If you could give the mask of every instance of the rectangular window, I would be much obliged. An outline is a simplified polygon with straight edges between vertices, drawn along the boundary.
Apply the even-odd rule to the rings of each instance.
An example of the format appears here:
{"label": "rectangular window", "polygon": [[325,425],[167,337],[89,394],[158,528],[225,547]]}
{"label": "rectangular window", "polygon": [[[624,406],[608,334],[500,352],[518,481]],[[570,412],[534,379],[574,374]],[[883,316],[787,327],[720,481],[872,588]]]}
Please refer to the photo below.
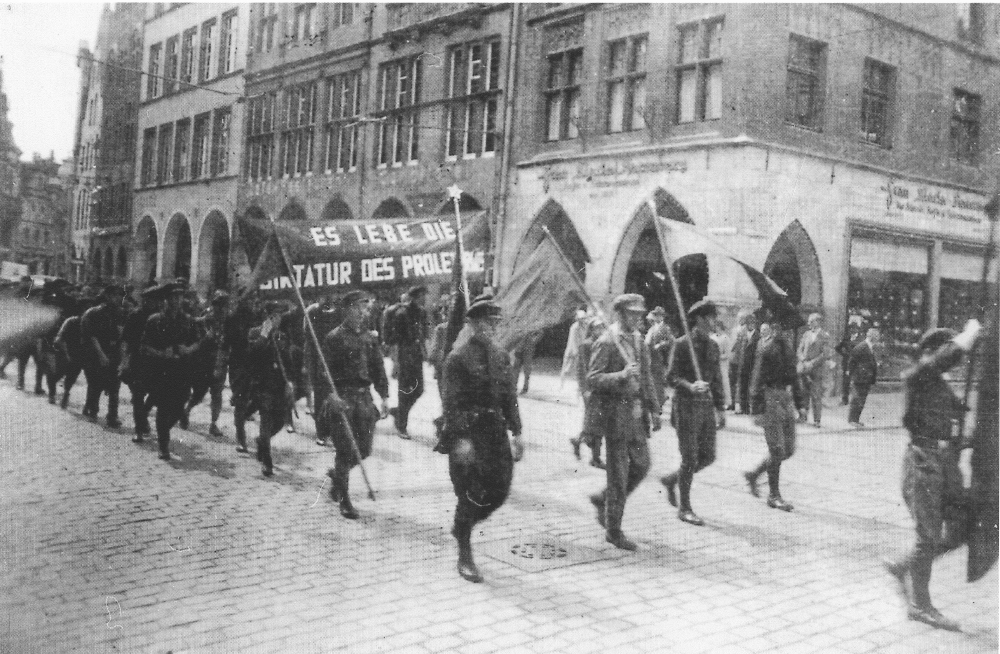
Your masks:
{"label": "rectangular window", "polygon": [[252,98],[248,104],[249,121],[248,126],[248,177],[251,181],[270,178],[272,174],[272,165],[274,146],[274,116],[276,101],[276,93],[266,93]]}
{"label": "rectangular window", "polygon": [[570,50],[549,54],[546,63],[547,68],[545,98],[546,132],[546,140],[551,141],[578,138],[580,129],[580,87],[582,72],[583,52],[582,47]]}
{"label": "rectangular window", "polygon": [[646,125],[645,89],[646,73],[646,54],[648,38],[645,34],[607,43],[607,119],[606,131],[610,133],[643,129]]}
{"label": "rectangular window", "polygon": [[274,42],[274,33],[278,15],[277,17],[276,3],[264,3],[262,6],[262,14],[257,24],[257,29],[255,45],[256,52],[268,52],[273,48]]}
{"label": "rectangular window", "polygon": [[419,110],[413,108],[419,103],[421,80],[420,56],[382,64],[379,69],[379,79],[377,89],[377,106],[384,119],[379,125],[376,132],[376,142],[377,164],[381,166],[390,165],[400,165],[418,160],[419,128]]}
{"label": "rectangular window", "polygon": [[161,67],[160,63],[162,46],[161,42],[150,46],[149,51],[149,56],[146,95],[148,100],[160,96]]}
{"label": "rectangular window", "polygon": [[459,45],[449,50],[448,59],[447,97],[450,101],[446,109],[445,151],[448,158],[483,156],[495,152],[497,145],[497,114],[499,98],[499,72],[500,46],[499,40]]}
{"label": "rectangular window", "polygon": [[190,163],[190,155],[191,119],[182,119],[176,123],[175,133],[173,165],[173,180],[176,182],[186,181]]}
{"label": "rectangular window", "polygon": [[140,186],[148,186],[152,184],[153,180],[153,176],[156,139],[156,127],[151,127],[143,130],[140,182]]}
{"label": "rectangular window", "polygon": [[173,124],[169,123],[160,126],[158,132],[156,175],[156,184],[161,185],[171,182],[171,156],[173,140]]}
{"label": "rectangular window", "polygon": [[885,147],[889,147],[889,127],[892,93],[895,81],[895,68],[870,59],[866,59],[864,66],[860,124],[861,136],[864,141]]}
{"label": "rectangular window", "polygon": [[329,79],[327,83],[328,105],[325,151],[325,168],[327,172],[342,172],[354,170],[358,164],[358,151],[359,121],[361,114],[361,71],[352,71]]}
{"label": "rectangular window", "polygon": [[790,38],[786,85],[787,107],[786,120],[790,123],[818,131],[822,131],[825,88],[826,44],[792,34]]}
{"label": "rectangular window", "polygon": [[[719,119],[722,115],[722,41],[724,30],[724,20],[717,17],[678,27],[678,56],[675,68],[676,78],[676,122],[685,123]],[[642,93],[644,100],[645,90],[643,86]]]}
{"label": "rectangular window", "polygon": [[281,175],[286,176],[299,176],[311,171],[313,158],[315,122],[317,103],[317,83],[313,82],[285,91],[283,110],[285,130],[281,133],[280,152]]}
{"label": "rectangular window", "polygon": [[953,97],[953,107],[950,134],[952,157],[961,162],[971,165],[976,165],[978,161],[980,124],[981,96],[954,88]]}
{"label": "rectangular window", "polygon": [[212,135],[211,173],[212,177],[224,175],[228,172],[230,137],[231,117],[231,109],[227,107],[215,110]]}
{"label": "rectangular window", "polygon": [[219,50],[219,76],[234,72],[236,65],[236,57],[238,21],[237,10],[233,10],[223,15],[221,21],[220,41]]}
{"label": "rectangular window", "polygon": [[316,15],[316,5],[314,3],[296,5],[293,10],[292,32],[290,36],[292,41],[298,41],[303,42],[312,39],[316,34],[315,24],[314,23]]}
{"label": "rectangular window", "polygon": [[353,22],[354,10],[354,3],[332,3],[331,7],[333,16],[333,26],[336,27],[344,25],[348,25]]}
{"label": "rectangular window", "polygon": [[169,94],[177,91],[177,82],[179,67],[179,55],[178,46],[179,38],[176,36],[167,39],[165,53],[164,94]]}
{"label": "rectangular window", "polygon": [[209,170],[209,156],[210,152],[209,143],[211,114],[208,112],[194,116],[191,159],[191,179],[197,179],[207,175]]}
{"label": "rectangular window", "polygon": [[214,18],[203,23],[201,30],[201,44],[199,81],[204,82],[212,78],[213,50],[213,45],[215,34],[216,21]]}
{"label": "rectangular window", "polygon": [[181,44],[180,71],[179,76],[182,83],[179,89],[183,90],[194,81],[195,51],[195,41],[197,33],[197,28],[192,28],[184,31]]}

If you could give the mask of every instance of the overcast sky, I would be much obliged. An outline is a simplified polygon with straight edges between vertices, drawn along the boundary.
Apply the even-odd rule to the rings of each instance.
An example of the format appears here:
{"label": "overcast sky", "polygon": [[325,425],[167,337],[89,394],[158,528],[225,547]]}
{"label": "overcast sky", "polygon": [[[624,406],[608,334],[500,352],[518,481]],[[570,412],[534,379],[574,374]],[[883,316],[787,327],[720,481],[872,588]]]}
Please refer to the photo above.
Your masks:
{"label": "overcast sky", "polygon": [[0,54],[3,72],[3,89],[7,96],[16,146],[22,151],[21,160],[30,160],[34,151],[46,157],[53,150],[58,161],[70,156],[72,150],[80,77],[76,62],[76,54],[81,40],[86,40],[93,49],[102,3],[43,4],[39,3],[0,3]]}

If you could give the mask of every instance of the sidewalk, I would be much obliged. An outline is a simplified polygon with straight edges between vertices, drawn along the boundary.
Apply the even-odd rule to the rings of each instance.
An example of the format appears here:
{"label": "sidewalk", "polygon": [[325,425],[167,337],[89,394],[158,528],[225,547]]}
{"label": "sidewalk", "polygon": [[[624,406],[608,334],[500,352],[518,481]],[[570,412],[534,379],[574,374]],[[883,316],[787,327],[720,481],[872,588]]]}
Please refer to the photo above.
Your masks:
{"label": "sidewalk", "polygon": [[832,407],[822,430],[801,427],[798,452],[783,469],[783,492],[796,508],[791,515],[771,510],[747,493],[738,474],[765,455],[762,433],[744,417],[734,417],[719,437],[718,460],[694,480],[693,504],[708,524],[700,529],[678,522],[656,479],[679,464],[675,435],[668,427],[651,438],[653,470],[628,503],[623,529],[641,546],[637,553],[624,553],[605,543],[586,496],[603,485],[603,473],[573,459],[567,439],[579,429],[581,409],[553,375],[540,374],[521,403],[528,453],[517,467],[510,500],[472,536],[485,584],[470,585],[455,574],[455,546],[449,532],[454,504],[445,457],[429,450],[439,404],[432,381],[413,413],[414,441],[399,440],[383,420],[367,467],[378,501],[367,500],[357,471],[351,485],[361,521],[342,520],[327,495],[326,471],[334,453],[313,443],[308,419],[299,420],[303,433],[275,437],[276,477],[266,481],[252,457],[235,453],[228,405],[221,421],[226,440],[207,438],[207,405],[197,408],[189,431],[175,430],[176,463],[157,461],[154,445],[133,445],[127,408],[122,430],[108,431],[79,418],[84,389],[75,389],[69,413],[0,381],[0,509],[5,517],[0,538],[0,651],[5,652],[519,652],[837,652],[997,652],[997,570],[975,585],[964,584],[964,551],[936,564],[932,590],[938,608],[963,624],[964,633],[945,633],[909,621],[879,561],[906,549],[913,527],[900,499],[898,473],[905,436],[898,425],[899,397],[872,395],[864,421],[886,428],[847,432],[840,408]]}

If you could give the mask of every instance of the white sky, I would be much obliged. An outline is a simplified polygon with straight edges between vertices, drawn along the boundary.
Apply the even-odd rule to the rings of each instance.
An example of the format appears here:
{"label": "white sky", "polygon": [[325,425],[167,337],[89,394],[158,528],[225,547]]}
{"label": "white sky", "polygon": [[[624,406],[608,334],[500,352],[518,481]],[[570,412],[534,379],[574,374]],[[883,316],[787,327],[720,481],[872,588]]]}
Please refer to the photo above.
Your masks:
{"label": "white sky", "polygon": [[34,151],[46,158],[53,150],[58,161],[71,155],[78,99],[80,72],[76,65],[76,54],[81,40],[86,40],[90,48],[94,48],[102,3],[45,4],[41,3],[0,3],[0,54],[2,58],[3,86],[8,99],[15,143],[22,152],[21,160],[30,160]]}

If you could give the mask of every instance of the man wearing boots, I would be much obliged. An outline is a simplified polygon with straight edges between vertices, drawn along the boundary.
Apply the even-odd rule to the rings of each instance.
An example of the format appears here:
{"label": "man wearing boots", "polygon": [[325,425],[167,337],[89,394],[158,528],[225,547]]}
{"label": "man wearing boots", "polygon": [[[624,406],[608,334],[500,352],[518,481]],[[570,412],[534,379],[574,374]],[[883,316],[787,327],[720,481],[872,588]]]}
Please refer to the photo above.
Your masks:
{"label": "man wearing boots", "polygon": [[250,388],[254,370],[248,355],[248,335],[250,330],[259,323],[260,315],[258,297],[255,291],[248,291],[238,298],[236,307],[226,320],[224,337],[229,349],[229,376],[232,395],[234,428],[237,442],[236,450],[240,453],[248,453],[245,429],[246,422],[256,410],[251,401]]}
{"label": "man wearing boots", "polygon": [[967,408],[952,391],[942,376],[960,361],[964,352],[971,351],[982,327],[977,320],[970,320],[961,334],[942,328],[929,330],[919,341],[919,359],[916,365],[904,373],[904,408],[903,423],[909,432],[911,440],[904,455],[902,487],[903,497],[915,522],[916,540],[914,547],[901,561],[886,564],[887,569],[897,580],[901,590],[908,600],[908,618],[941,629],[959,631],[959,625],[941,614],[932,604],[929,587],[934,559],[961,546],[967,539],[967,499],[958,462],[960,449],[965,445],[953,439],[953,427]]}
{"label": "man wearing boots", "polygon": [[795,382],[796,370],[792,348],[782,332],[780,323],[766,317],[761,320],[757,359],[751,382],[752,413],[763,415],[764,434],[769,454],[753,471],[743,473],[753,497],[759,497],[758,479],[766,470],[769,486],[768,507],[790,512],[793,506],[782,499],[779,487],[779,478],[781,463],[792,456],[795,450],[795,409],[791,388]]}
{"label": "man wearing boots", "polygon": [[[720,367],[720,354],[717,344],[710,338],[717,316],[717,308],[710,300],[701,300],[688,309],[688,317],[693,323],[690,334],[676,341],[667,374],[668,384],[675,389],[672,407],[672,418],[676,430],[681,457],[680,469],[662,478],[661,483],[665,486],[669,503],[679,508],[678,519],[696,526],[704,525],[703,520],[693,512],[690,501],[690,492],[694,474],[714,462],[716,451],[716,429],[725,426],[724,397]],[[692,358],[692,348],[697,355],[697,369]],[[676,492],[678,484],[680,489],[680,503],[678,507]],[[755,353],[757,344],[755,338],[753,345]]]}
{"label": "man wearing boots", "polygon": [[648,472],[650,465],[648,442],[651,429],[655,431],[660,428],[660,407],[652,375],[649,350],[639,330],[646,313],[644,298],[637,294],[626,294],[616,297],[612,305],[616,320],[595,343],[588,370],[587,381],[592,393],[590,400],[599,421],[599,430],[605,434],[607,458],[606,474],[607,484],[604,490],[590,498],[597,511],[598,522],[606,529],[606,540],[617,548],[633,551],[638,547],[622,533],[621,524],[627,498],[637,488]]}
{"label": "man wearing boots", "polygon": [[273,476],[273,465],[270,442],[274,435],[280,431],[285,422],[285,417],[295,402],[294,379],[289,376],[292,370],[291,351],[291,338],[282,328],[282,319],[287,307],[283,302],[269,302],[266,307],[268,317],[261,326],[253,328],[248,335],[248,355],[255,371],[251,381],[250,392],[252,404],[258,408],[260,417],[257,444],[257,459],[262,463],[262,474],[266,477]]}
{"label": "man wearing boots", "polygon": [[87,380],[87,394],[83,415],[93,420],[97,419],[101,394],[106,393],[108,397],[107,426],[111,428],[119,428],[118,409],[120,381],[118,375],[123,317],[121,308],[125,289],[116,285],[108,285],[102,291],[99,304],[83,313],[80,324],[84,355],[83,363]]}
{"label": "man wearing boots", "polygon": [[401,438],[409,439],[408,428],[408,417],[412,407],[423,393],[424,387],[423,371],[428,323],[427,313],[424,307],[427,291],[426,286],[415,286],[408,291],[409,301],[392,314],[393,327],[392,332],[394,336],[398,353],[398,397],[397,404],[392,413],[397,431]]}
{"label": "man wearing boots", "polygon": [[228,370],[228,348],[225,339],[225,324],[228,317],[227,307],[229,300],[229,294],[220,290],[215,292],[212,298],[211,307],[205,315],[194,320],[206,343],[197,362],[192,387],[192,394],[185,411],[184,427],[191,410],[203,400],[206,393],[210,394],[211,422],[208,435],[221,438],[223,434],[217,424],[222,409],[222,396]]}
{"label": "man wearing boots", "polygon": [[84,298],[79,298],[77,302],[75,314],[68,317],[61,326],[54,341],[57,352],[57,370],[53,384],[61,377],[63,382],[63,393],[60,405],[62,409],[67,409],[71,391],[83,369],[83,361],[84,355],[80,332],[81,313],[90,307],[90,303]]}
{"label": "man wearing boots", "polygon": [[[349,426],[362,461],[370,455],[373,443],[374,428],[377,420],[388,415],[388,384],[377,337],[365,327],[371,308],[371,297],[363,291],[350,291],[343,298],[344,322],[324,337],[322,348],[336,389],[331,389],[325,375],[318,380],[315,396],[324,400],[316,416],[317,437],[332,442],[336,450],[334,467],[327,472],[332,481],[331,497],[338,502],[341,515],[351,521],[360,517],[350,500],[349,487],[350,472],[359,462],[345,424]],[[381,408],[376,408],[372,399],[371,390],[373,386],[381,399]]]}
{"label": "man wearing boots", "polygon": [[130,391],[135,435],[133,442],[142,442],[143,438],[151,433],[148,417],[149,409],[147,405],[149,397],[148,371],[143,359],[140,346],[144,329],[150,317],[160,311],[165,297],[165,287],[153,285],[140,293],[139,306],[132,311],[125,320],[121,342],[121,351],[120,378],[128,387]]}
{"label": "man wearing boots", "polygon": [[514,462],[520,460],[523,453],[520,418],[514,381],[507,354],[495,344],[495,334],[500,318],[500,308],[487,296],[479,296],[469,307],[466,316],[472,334],[449,354],[445,361],[442,441],[436,449],[449,454],[449,471],[457,501],[452,532],[458,544],[458,574],[466,580],[477,584],[483,579],[474,561],[471,545],[471,530],[502,505],[508,496],[512,480]]}

